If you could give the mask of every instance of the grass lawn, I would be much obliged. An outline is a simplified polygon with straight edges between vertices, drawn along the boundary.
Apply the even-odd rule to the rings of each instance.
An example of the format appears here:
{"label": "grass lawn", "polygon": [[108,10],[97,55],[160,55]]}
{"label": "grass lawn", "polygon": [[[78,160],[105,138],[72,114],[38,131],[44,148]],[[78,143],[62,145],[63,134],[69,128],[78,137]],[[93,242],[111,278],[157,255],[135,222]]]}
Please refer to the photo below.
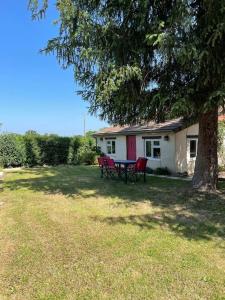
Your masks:
{"label": "grass lawn", "polygon": [[191,191],[189,182],[148,177],[146,185],[141,181],[136,184],[129,183],[128,185],[116,180],[101,179],[97,167],[61,167],[54,168],[42,168],[23,170],[7,174],[0,195],[0,299],[130,299],[225,299],[225,195],[225,186],[221,186],[221,194],[215,195],[196,194]]}

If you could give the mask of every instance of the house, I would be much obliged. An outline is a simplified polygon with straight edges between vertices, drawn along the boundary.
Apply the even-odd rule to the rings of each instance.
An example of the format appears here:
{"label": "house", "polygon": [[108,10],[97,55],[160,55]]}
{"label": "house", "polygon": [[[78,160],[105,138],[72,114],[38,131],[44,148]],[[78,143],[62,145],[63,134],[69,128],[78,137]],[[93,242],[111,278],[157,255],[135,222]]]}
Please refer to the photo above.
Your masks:
{"label": "house", "polygon": [[148,167],[155,169],[159,167],[166,167],[173,173],[179,173],[188,172],[188,174],[193,174],[197,154],[198,140],[198,129],[199,131],[198,123],[187,127],[181,119],[176,119],[161,123],[157,123],[151,122],[146,125],[124,126],[123,127],[117,126],[103,129],[93,135],[95,136],[97,145],[102,152],[114,159],[125,160],[123,159],[135,160],[139,157],[144,157],[148,158]]}

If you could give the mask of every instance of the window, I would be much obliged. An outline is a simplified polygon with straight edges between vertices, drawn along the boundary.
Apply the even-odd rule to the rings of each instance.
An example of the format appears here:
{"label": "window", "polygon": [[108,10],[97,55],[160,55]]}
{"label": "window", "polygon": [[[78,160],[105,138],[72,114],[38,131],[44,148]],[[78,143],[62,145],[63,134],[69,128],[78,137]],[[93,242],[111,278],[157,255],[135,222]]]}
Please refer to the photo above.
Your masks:
{"label": "window", "polygon": [[108,140],[107,143],[107,154],[115,154],[116,152],[116,144],[115,140]]}
{"label": "window", "polygon": [[147,140],[146,141],[146,157],[151,157],[152,156],[151,153],[152,153],[151,150],[151,141]]}
{"label": "window", "polygon": [[160,159],[161,154],[160,141],[158,140],[145,140],[145,156],[149,158]]}
{"label": "window", "polygon": [[197,139],[190,139],[190,158],[196,158],[197,154]]}

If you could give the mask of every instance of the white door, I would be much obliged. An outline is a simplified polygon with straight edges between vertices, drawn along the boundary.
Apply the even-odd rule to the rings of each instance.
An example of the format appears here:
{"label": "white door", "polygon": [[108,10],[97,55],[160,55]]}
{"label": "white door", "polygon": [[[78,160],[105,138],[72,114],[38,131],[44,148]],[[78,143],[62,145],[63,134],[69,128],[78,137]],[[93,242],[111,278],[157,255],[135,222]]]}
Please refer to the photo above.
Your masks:
{"label": "white door", "polygon": [[192,174],[194,173],[195,163],[197,155],[198,143],[198,138],[188,138],[187,141],[187,170],[188,174]]}

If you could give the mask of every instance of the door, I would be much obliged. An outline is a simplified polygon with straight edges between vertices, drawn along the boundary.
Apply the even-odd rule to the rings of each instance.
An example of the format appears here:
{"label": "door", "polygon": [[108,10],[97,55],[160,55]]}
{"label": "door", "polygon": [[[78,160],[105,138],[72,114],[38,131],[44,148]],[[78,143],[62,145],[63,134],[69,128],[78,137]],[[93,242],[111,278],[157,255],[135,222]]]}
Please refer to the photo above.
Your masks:
{"label": "door", "polygon": [[130,160],[136,160],[136,136],[127,136],[127,159]]}
{"label": "door", "polygon": [[198,139],[196,138],[188,138],[187,141],[187,171],[189,175],[194,174],[195,164],[197,155],[198,143]]}

